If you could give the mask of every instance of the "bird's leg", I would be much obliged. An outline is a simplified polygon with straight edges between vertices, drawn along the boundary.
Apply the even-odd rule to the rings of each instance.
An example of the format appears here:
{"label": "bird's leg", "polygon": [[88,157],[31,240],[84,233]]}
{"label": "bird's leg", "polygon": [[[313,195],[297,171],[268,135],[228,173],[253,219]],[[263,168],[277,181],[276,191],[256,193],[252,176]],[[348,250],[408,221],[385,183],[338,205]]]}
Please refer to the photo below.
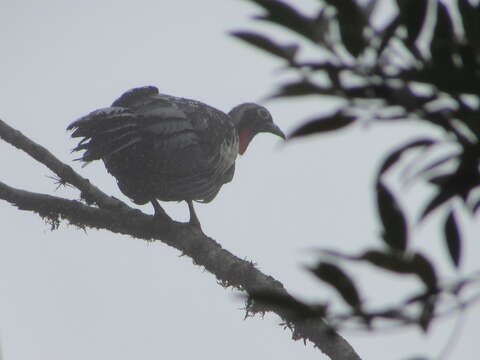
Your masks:
{"label": "bird's leg", "polygon": [[186,200],[187,203],[189,208],[190,217],[189,224],[197,227],[201,228],[201,226],[198,218],[196,214],[194,209],[192,200]]}
{"label": "bird's leg", "polygon": [[161,206],[156,199],[151,200],[154,210],[154,216],[160,218],[165,219],[169,219],[169,217],[165,211]]}

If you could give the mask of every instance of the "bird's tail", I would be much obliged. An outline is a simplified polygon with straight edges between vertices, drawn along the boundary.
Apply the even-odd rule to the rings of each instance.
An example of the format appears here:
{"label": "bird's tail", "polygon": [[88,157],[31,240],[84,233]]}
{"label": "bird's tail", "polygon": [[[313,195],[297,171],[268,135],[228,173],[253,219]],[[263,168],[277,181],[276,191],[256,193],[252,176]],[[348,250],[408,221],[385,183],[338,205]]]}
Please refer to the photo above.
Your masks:
{"label": "bird's tail", "polygon": [[75,160],[80,160],[87,163],[94,160],[103,159],[109,156],[133,145],[141,141],[137,123],[129,110],[121,107],[109,107],[94,111],[70,124],[66,129],[74,131],[71,135],[73,138],[82,137],[79,143],[71,152],[85,150],[82,156]]}

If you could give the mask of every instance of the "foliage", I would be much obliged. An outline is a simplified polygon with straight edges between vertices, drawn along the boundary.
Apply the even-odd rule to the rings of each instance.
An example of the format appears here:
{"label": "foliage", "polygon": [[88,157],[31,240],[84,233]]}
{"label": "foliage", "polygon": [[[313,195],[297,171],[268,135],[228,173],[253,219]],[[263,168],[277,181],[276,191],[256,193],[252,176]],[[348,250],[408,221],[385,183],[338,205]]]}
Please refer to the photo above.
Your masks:
{"label": "foliage", "polygon": [[[414,324],[427,332],[432,320],[441,314],[437,310],[447,294],[454,295],[460,308],[470,301],[463,296],[465,287],[479,281],[479,275],[459,279],[453,284],[440,284],[434,264],[425,256],[412,248],[410,226],[393,190],[387,185],[386,176],[394,168],[400,166],[407,153],[434,152],[438,149],[457,149],[438,157],[429,159],[429,164],[416,172],[411,179],[428,183],[435,191],[421,212],[418,222],[423,222],[434,212],[447,211],[442,230],[452,264],[457,268],[461,265],[462,234],[456,218],[468,212],[474,217],[480,210],[478,192],[480,180],[480,103],[480,5],[466,0],[459,0],[457,10],[440,1],[416,0],[398,0],[391,5],[396,8],[390,19],[382,19],[380,1],[320,0],[317,13],[307,14],[294,6],[278,0],[247,0],[264,10],[255,20],[271,23],[294,34],[296,40],[287,44],[262,33],[241,31],[232,33],[235,37],[284,61],[286,69],[299,75],[296,79],[280,86],[271,98],[313,96],[332,96],[343,99],[343,104],[334,114],[321,116],[306,122],[291,134],[290,138],[337,131],[362,122],[390,124],[406,121],[429,124],[442,135],[414,139],[391,151],[382,163],[376,176],[376,188],[378,213],[383,229],[383,247],[355,255],[349,255],[333,251],[322,251],[326,257],[311,271],[322,281],[332,286],[352,310],[344,316],[327,311],[325,306],[318,306],[332,326],[341,326],[356,319],[364,328],[373,329],[376,319],[387,320],[401,326]],[[339,265],[342,261],[364,263],[395,274],[412,274],[424,285],[422,293],[406,297],[398,306],[379,311],[366,310],[357,285]],[[304,48],[317,50],[318,55],[315,61],[303,61],[301,54]],[[306,304],[297,302],[286,305],[305,313]],[[282,306],[280,299],[271,300]]]}

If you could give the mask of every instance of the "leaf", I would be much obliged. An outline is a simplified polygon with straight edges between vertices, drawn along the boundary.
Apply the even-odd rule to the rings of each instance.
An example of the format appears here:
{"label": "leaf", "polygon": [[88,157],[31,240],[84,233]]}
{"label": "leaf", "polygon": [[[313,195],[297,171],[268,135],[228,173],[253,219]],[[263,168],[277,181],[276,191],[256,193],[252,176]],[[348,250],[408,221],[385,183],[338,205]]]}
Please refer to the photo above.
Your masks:
{"label": "leaf", "polygon": [[438,283],[435,269],[428,259],[420,253],[416,253],[412,256],[411,254],[387,253],[374,250],[371,250],[364,253],[362,256],[358,257],[358,260],[365,260],[376,266],[392,272],[395,272],[401,274],[414,274],[421,280],[430,292],[436,290]]}
{"label": "leaf", "polygon": [[306,80],[302,80],[302,81],[294,83],[289,83],[282,85],[277,93],[271,95],[266,99],[273,99],[282,97],[303,96],[310,95],[323,94],[330,95],[332,92],[332,90],[328,88],[323,88],[316,85]]}
{"label": "leaf", "polygon": [[377,32],[377,36],[378,34],[381,38],[381,41],[379,46],[378,47],[378,52],[381,56],[387,46],[390,42],[390,41],[395,34],[400,24],[399,17],[397,17],[389,23],[384,29]]}
{"label": "leaf", "polygon": [[289,139],[301,136],[309,135],[313,134],[318,133],[328,132],[338,130],[346,127],[352,124],[356,119],[355,117],[342,114],[341,112],[338,112],[333,115],[316,119],[309,121],[298,128],[289,136]]}
{"label": "leaf", "polygon": [[383,225],[383,239],[387,245],[393,249],[404,252],[407,246],[408,234],[407,221],[401,209],[392,193],[388,189],[381,181],[378,181],[376,187],[378,212]]}
{"label": "leaf", "polygon": [[279,57],[290,62],[292,62],[298,50],[298,46],[296,44],[288,45],[280,45],[274,42],[270,39],[264,36],[255,33],[249,32],[232,32],[231,35],[248,43],[275,56]]}
{"label": "leaf", "polygon": [[453,210],[451,210],[445,222],[444,226],[444,230],[445,238],[448,250],[452,261],[455,267],[458,268],[460,263],[461,249],[461,237],[456,219],[455,218]]}
{"label": "leaf", "polygon": [[369,250],[357,259],[367,261],[376,266],[389,271],[398,273],[403,274],[410,274],[412,273],[410,260],[406,257],[395,254],[390,252],[386,253],[375,250]]}
{"label": "leaf", "polygon": [[344,273],[342,269],[335,265],[330,263],[322,262],[315,268],[311,268],[310,270],[314,274],[320,279],[333,287],[350,306],[354,308],[359,308],[361,304],[359,294],[355,285],[353,281]]}
{"label": "leaf", "polygon": [[416,253],[412,260],[412,270],[423,282],[430,291],[435,291],[438,287],[438,282],[436,272],[434,267],[430,261],[426,257],[419,253]]}
{"label": "leaf", "polygon": [[420,326],[425,333],[428,332],[431,322],[435,316],[435,308],[436,304],[434,300],[432,299],[427,299],[423,304],[422,311],[420,314],[419,319],[418,321]]}
{"label": "leaf", "polygon": [[442,2],[438,2],[437,9],[437,18],[432,40],[430,45],[432,56],[432,63],[439,67],[445,71],[454,67],[452,54],[455,49],[455,39],[452,21],[447,8]]}
{"label": "leaf", "polygon": [[257,16],[254,18],[261,20],[268,21],[279,25],[299,34],[316,43],[320,40],[319,35],[314,22],[313,19],[303,15],[292,7],[282,2],[274,0],[250,0],[265,9],[268,13],[264,16]]}
{"label": "leaf", "polygon": [[447,191],[440,187],[437,193],[428,204],[422,212],[420,217],[420,221],[421,221],[425,220],[432,211],[439,207],[452,198],[455,194],[455,193],[451,191]]}
{"label": "leaf", "polygon": [[452,20],[447,7],[443,2],[439,2],[437,7],[437,11],[436,18],[437,16],[434,32],[434,38],[436,37],[443,38],[443,40],[454,41],[454,29]]}
{"label": "leaf", "polygon": [[436,143],[433,139],[423,138],[422,139],[418,139],[403,145],[389,154],[382,164],[379,173],[377,177],[379,179],[382,174],[384,173],[401,158],[402,154],[406,151],[416,147],[425,147],[430,146]]}
{"label": "leaf", "polygon": [[458,7],[461,15],[466,37],[470,45],[476,50],[477,54],[480,50],[480,22],[478,21],[480,14],[480,7],[472,5],[469,1],[462,0],[458,2]]}
{"label": "leaf", "polygon": [[420,34],[422,28],[427,18],[428,0],[397,0],[397,4],[399,9],[399,18],[400,22],[406,26],[407,31],[407,35],[406,44],[415,55],[417,51],[414,44]]}
{"label": "leaf", "polygon": [[[458,158],[458,154],[452,154],[439,159],[433,162],[432,162],[423,168],[417,171],[416,172],[415,177],[418,177],[440,166],[449,162],[454,159]],[[434,183],[436,182],[431,182]]]}
{"label": "leaf", "polygon": [[326,0],[329,4],[337,9],[337,17],[342,41],[346,49],[356,58],[365,48],[365,40],[363,36],[364,29],[367,24],[367,20],[362,10],[355,0]]}
{"label": "leaf", "polygon": [[429,183],[440,187],[445,185],[446,183],[452,179],[452,174],[439,174],[441,175],[437,175],[430,178],[428,180]]}

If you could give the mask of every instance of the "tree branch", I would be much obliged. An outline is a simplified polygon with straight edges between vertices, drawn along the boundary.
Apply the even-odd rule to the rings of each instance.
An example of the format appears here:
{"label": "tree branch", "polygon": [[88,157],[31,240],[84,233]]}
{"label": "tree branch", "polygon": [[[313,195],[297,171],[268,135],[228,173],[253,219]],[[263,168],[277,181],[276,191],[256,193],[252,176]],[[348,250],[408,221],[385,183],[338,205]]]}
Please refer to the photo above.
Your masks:
{"label": "tree branch", "polygon": [[[79,175],[69,166],[62,163],[47,150],[26,137],[0,120],[0,137],[16,147],[24,151],[46,166],[62,179],[78,188],[100,207],[86,205],[79,201],[17,189],[0,182],[0,198],[23,210],[35,212],[52,224],[52,228],[57,228],[61,220],[66,220],[71,224],[84,228],[87,227],[107,230],[145,240],[152,241],[158,240],[178,250],[191,258],[195,264],[202,266],[217,278],[223,286],[231,286],[244,291],[251,295],[261,291],[284,297],[290,297],[282,283],[258,270],[253,263],[240,259],[221,247],[219,243],[203,234],[200,230],[187,224],[171,221],[161,221],[153,216],[145,214],[105,194]],[[359,357],[349,343],[338,334],[321,319],[298,320],[292,318],[286,310],[279,307],[261,305],[261,311],[250,306],[251,312],[270,311],[276,313],[292,328],[294,339],[309,340],[333,360],[359,360]]]}
{"label": "tree branch", "polygon": [[44,147],[34,142],[25,136],[19,131],[11,127],[0,119],[0,138],[15,147],[25,152],[33,158],[47,167],[64,181],[72,185],[81,191],[81,198],[86,200],[89,203],[96,203],[100,208],[111,209],[121,208],[127,205],[115,198],[107,195],[95,186],[91,184],[89,180],[81,176],[70,167],[59,160]]}

